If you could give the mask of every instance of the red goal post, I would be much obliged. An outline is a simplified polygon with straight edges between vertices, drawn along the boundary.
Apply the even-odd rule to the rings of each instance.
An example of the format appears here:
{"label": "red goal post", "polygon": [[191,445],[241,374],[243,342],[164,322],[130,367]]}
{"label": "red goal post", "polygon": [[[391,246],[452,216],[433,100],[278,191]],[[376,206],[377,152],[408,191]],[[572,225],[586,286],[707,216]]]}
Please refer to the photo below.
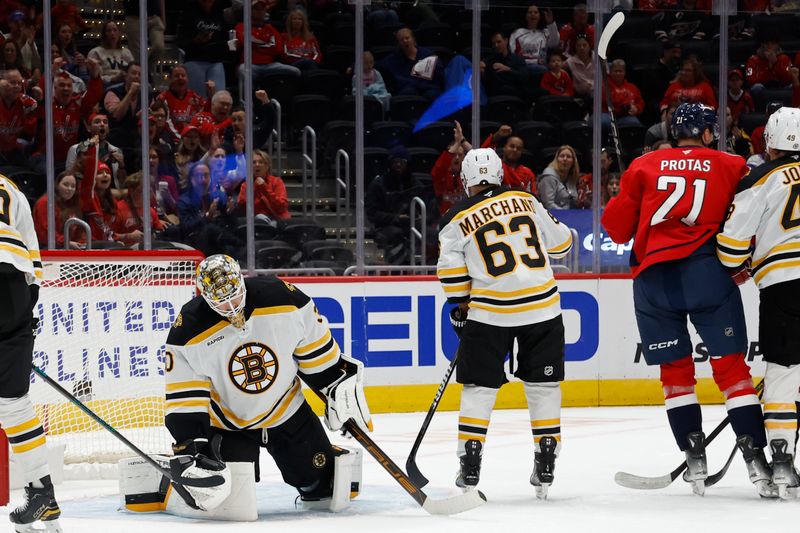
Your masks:
{"label": "red goal post", "polygon": [[[42,251],[43,273],[39,300],[33,314],[39,319],[32,362],[149,454],[169,452],[170,437],[163,426],[164,408],[163,360],[166,336],[182,305],[195,295],[195,268],[204,256],[198,251]],[[64,465],[82,464],[81,475],[91,476],[84,465],[109,465],[132,453],[39,378],[32,374],[30,395],[48,438],[48,445],[64,446]],[[2,454],[8,447],[0,439],[0,503],[8,493],[8,461]]]}

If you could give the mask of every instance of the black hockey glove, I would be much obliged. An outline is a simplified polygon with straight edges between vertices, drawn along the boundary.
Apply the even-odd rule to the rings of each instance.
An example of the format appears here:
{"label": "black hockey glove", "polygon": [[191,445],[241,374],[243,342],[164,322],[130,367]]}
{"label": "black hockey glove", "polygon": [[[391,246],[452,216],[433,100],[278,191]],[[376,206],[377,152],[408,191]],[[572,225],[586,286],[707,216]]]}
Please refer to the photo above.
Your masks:
{"label": "black hockey glove", "polygon": [[204,478],[217,475],[223,478],[223,484],[210,487],[199,487],[184,485],[180,488],[179,493],[186,503],[194,508],[210,511],[217,507],[230,495],[231,487],[231,474],[229,469],[220,457],[221,435],[216,435],[209,441],[201,438],[184,441],[173,446],[176,456],[170,460],[170,468],[174,481],[180,484],[181,479],[198,478]]}
{"label": "black hockey glove", "polygon": [[460,338],[462,331],[466,324],[467,314],[466,312],[463,312],[459,306],[456,306],[451,309],[450,314],[450,318],[451,324],[456,334]]}

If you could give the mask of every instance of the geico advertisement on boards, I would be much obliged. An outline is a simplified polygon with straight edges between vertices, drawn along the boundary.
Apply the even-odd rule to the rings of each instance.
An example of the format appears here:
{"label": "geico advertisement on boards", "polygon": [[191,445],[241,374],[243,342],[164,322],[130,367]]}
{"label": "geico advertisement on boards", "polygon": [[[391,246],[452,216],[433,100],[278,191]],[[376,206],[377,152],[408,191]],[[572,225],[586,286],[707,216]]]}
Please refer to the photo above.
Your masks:
{"label": "geico advertisement on boards", "polygon": [[[320,312],[328,319],[332,333],[343,350],[366,363],[367,385],[416,384],[434,384],[439,382],[457,347],[457,340],[449,321],[450,304],[446,300],[438,282],[432,278],[401,282],[387,277],[386,281],[338,283],[295,283],[314,299]],[[566,333],[566,380],[641,378],[659,378],[658,367],[648,367],[643,359],[633,306],[632,281],[628,279],[571,279],[558,281]],[[747,318],[749,340],[747,357],[755,375],[763,375],[763,366],[757,340],[757,288],[749,281],[742,289]],[[698,376],[711,377],[711,371],[705,346],[689,322]]]}

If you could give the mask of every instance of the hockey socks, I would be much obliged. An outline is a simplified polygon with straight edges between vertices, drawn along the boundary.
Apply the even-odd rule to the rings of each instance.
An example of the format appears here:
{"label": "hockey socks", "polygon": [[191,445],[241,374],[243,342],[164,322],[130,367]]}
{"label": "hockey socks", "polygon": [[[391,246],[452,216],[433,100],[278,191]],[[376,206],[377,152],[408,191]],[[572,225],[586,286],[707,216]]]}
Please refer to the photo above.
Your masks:
{"label": "hockey socks", "polygon": [[702,415],[695,391],[694,363],[690,355],[677,361],[661,364],[661,379],[669,423],[678,446],[680,450],[686,451],[689,445],[688,435],[702,431]]}
{"label": "hockey socks", "polygon": [[714,380],[725,397],[725,405],[734,431],[737,436],[748,435],[752,437],[752,443],[755,448],[764,448],[767,442],[764,427],[764,418],[761,410],[761,406],[750,376],[749,368],[745,362],[743,354],[733,354],[727,356],[711,359]]}

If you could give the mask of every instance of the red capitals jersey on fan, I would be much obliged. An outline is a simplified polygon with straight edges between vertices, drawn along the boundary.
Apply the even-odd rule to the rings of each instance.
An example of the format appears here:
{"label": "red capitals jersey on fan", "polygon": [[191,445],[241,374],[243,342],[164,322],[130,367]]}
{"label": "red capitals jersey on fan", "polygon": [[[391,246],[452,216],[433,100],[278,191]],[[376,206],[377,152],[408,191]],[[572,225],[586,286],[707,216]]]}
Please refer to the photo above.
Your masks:
{"label": "red capitals jersey on fan", "polygon": [[743,158],[708,148],[688,146],[651,152],[636,159],[622,176],[619,195],[610,201],[602,215],[602,223],[613,242],[624,243],[634,238],[631,269],[634,276],[651,265],[687,257],[721,229],[741,178],[747,174],[748,169]]}
{"label": "red capitals jersey on fan", "polygon": [[189,124],[193,116],[204,111],[210,111],[210,102],[190,89],[186,93],[181,99],[173,91],[167,90],[161,93],[157,96],[156,101],[165,101],[169,111],[169,116],[176,130],[180,133],[186,125]]}

